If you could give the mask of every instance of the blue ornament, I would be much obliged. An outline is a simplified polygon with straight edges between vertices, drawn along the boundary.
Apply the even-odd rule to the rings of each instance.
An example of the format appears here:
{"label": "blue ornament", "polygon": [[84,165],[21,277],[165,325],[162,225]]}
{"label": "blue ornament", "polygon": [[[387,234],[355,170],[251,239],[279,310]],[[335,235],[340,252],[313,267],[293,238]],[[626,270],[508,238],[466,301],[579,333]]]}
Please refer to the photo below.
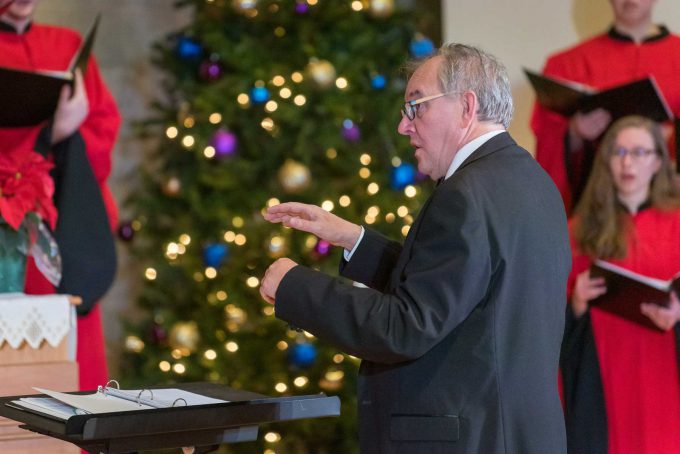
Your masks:
{"label": "blue ornament", "polygon": [[371,85],[373,89],[380,90],[385,88],[387,81],[386,77],[385,76],[380,74],[375,74],[371,79]]}
{"label": "blue ornament", "polygon": [[269,92],[267,88],[263,86],[256,86],[251,89],[250,93],[250,97],[253,103],[258,104],[264,103],[269,100],[270,96]]}
{"label": "blue ornament", "polygon": [[289,351],[288,358],[291,363],[298,367],[306,367],[312,365],[315,361],[317,354],[316,348],[313,344],[309,343],[301,343],[293,346]]}
{"label": "blue ornament", "polygon": [[181,59],[186,60],[199,60],[203,53],[203,48],[201,44],[195,40],[186,36],[181,36],[178,40],[176,48],[176,53]]}
{"label": "blue ornament", "polygon": [[205,266],[209,267],[218,268],[222,264],[223,260],[227,257],[228,253],[228,248],[225,244],[219,243],[213,243],[205,246],[203,250],[203,259]]}
{"label": "blue ornament", "polygon": [[409,48],[411,55],[415,58],[423,58],[428,56],[434,53],[435,49],[433,42],[429,38],[422,36],[420,36],[411,41]]}
{"label": "blue ornament", "polygon": [[416,168],[411,164],[407,163],[403,163],[398,166],[392,168],[391,175],[391,187],[395,190],[399,190],[403,189],[407,186],[414,183],[416,179]]}

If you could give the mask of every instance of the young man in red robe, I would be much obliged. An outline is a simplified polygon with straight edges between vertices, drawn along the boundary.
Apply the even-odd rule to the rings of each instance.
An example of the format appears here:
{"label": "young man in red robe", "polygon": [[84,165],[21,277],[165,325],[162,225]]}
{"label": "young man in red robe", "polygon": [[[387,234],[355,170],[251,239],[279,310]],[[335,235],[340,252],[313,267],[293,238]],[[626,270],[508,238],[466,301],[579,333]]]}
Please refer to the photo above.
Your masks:
{"label": "young man in red robe", "polygon": [[[68,230],[71,239],[64,244],[59,243],[63,258],[81,254],[73,248],[73,240],[91,229],[90,201],[102,208],[96,213],[101,213],[99,225],[104,223],[106,232],[102,237],[109,242],[103,249],[112,251],[111,231],[118,222],[115,202],[106,183],[111,170],[111,155],[121,119],[114,100],[104,82],[95,61],[91,58],[85,74],[76,73],[74,85],[63,87],[56,113],[48,123],[18,128],[0,128],[0,153],[20,153],[36,148],[55,161],[58,170],[54,175],[59,193],[61,187],[62,200],[56,200],[60,218],[56,234],[58,242],[61,233]],[[15,0],[0,17],[0,66],[25,70],[66,70],[82,39],[76,32],[68,29],[34,23],[32,19],[38,0]],[[77,359],[80,366],[80,389],[94,389],[108,380],[102,326],[99,306],[92,303],[85,310],[79,310]],[[35,294],[54,293],[55,289],[36,269],[33,263],[29,261],[26,281],[26,292]],[[64,279],[76,283],[81,276],[74,276],[67,264],[79,260],[65,260]],[[68,212],[76,214],[83,202],[88,205],[81,208],[81,219],[65,213],[61,206],[68,207]],[[70,194],[89,193],[78,201],[66,200]],[[67,162],[79,154],[87,157],[79,163]],[[83,172],[91,175],[89,187],[82,176]],[[80,296],[76,286],[69,292]],[[109,269],[115,268],[115,261],[109,265]],[[79,224],[84,232],[78,232]]]}
{"label": "young man in red robe", "polygon": [[[680,84],[677,73],[680,63],[680,36],[670,33],[666,27],[652,23],[652,10],[656,0],[610,0],[614,15],[614,25],[605,33],[549,57],[544,68],[545,75],[588,85],[596,89],[606,89],[649,76],[653,76],[675,116],[680,116]],[[536,159],[550,175],[560,190],[568,212],[574,207],[579,198],[589,174],[598,139],[612,122],[609,113],[601,109],[586,113],[578,113],[568,119],[535,104],[531,125],[536,137]],[[671,129],[669,124],[666,129],[669,137]],[[670,147],[672,156],[674,147]]]}

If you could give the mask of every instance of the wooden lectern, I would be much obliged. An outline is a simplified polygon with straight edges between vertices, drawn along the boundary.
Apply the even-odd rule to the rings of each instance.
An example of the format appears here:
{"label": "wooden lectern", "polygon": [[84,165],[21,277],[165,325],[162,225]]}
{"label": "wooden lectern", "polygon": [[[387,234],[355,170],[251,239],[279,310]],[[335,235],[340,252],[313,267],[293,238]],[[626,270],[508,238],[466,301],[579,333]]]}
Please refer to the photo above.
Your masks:
{"label": "wooden lectern", "polygon": [[[75,313],[68,303],[67,297],[58,295],[40,296],[17,294],[0,294],[0,396],[8,396],[20,394],[34,394],[33,386],[65,391],[78,389],[78,365],[75,361],[75,338],[76,332]],[[16,421],[0,417],[0,452],[4,454],[23,454],[43,452],[54,454],[78,454],[79,450],[71,444],[21,429]],[[60,314],[64,318],[54,319],[55,313]],[[70,326],[54,326],[63,322]],[[47,338],[57,345],[51,345]],[[56,342],[61,336],[61,341]]]}

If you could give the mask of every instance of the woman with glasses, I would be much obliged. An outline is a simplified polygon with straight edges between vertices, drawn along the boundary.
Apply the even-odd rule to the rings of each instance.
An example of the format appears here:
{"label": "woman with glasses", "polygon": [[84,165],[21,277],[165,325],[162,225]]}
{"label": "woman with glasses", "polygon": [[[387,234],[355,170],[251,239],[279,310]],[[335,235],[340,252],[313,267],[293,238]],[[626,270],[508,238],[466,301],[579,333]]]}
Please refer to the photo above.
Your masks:
{"label": "woman with glasses", "polygon": [[643,275],[669,281],[680,269],[680,190],[670,165],[667,149],[658,125],[641,117],[626,117],[615,122],[605,135],[595,159],[591,175],[570,224],[573,258],[573,267],[569,283],[569,307],[561,362],[569,453],[631,454],[680,453],[680,380],[678,371],[680,304],[677,295],[671,295],[668,307],[643,303],[641,310],[659,330],[651,329],[590,306],[589,302],[607,291],[604,279],[590,276],[589,265],[596,259],[602,259]]}

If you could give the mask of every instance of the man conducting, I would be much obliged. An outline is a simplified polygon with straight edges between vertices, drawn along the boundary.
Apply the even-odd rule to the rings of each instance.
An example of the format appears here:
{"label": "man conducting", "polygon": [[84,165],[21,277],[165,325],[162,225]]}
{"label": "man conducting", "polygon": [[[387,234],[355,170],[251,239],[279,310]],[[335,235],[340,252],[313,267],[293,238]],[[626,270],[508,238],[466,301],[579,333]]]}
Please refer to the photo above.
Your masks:
{"label": "man conducting", "polygon": [[346,250],[340,273],[369,287],[361,289],[282,257],[267,269],[259,291],[266,300],[276,305],[276,316],[362,359],[358,388],[360,446],[363,453],[485,453],[559,454],[566,452],[564,421],[557,391],[557,366],[564,325],[566,282],[571,262],[564,208],[556,187],[527,151],[518,146],[506,131],[513,109],[508,77],[502,64],[485,52],[463,44],[446,44],[434,56],[418,64],[407,85],[399,133],[410,137],[420,171],[441,182],[422,208],[402,245],[312,205],[285,203],[269,208],[264,218],[316,235]]}

